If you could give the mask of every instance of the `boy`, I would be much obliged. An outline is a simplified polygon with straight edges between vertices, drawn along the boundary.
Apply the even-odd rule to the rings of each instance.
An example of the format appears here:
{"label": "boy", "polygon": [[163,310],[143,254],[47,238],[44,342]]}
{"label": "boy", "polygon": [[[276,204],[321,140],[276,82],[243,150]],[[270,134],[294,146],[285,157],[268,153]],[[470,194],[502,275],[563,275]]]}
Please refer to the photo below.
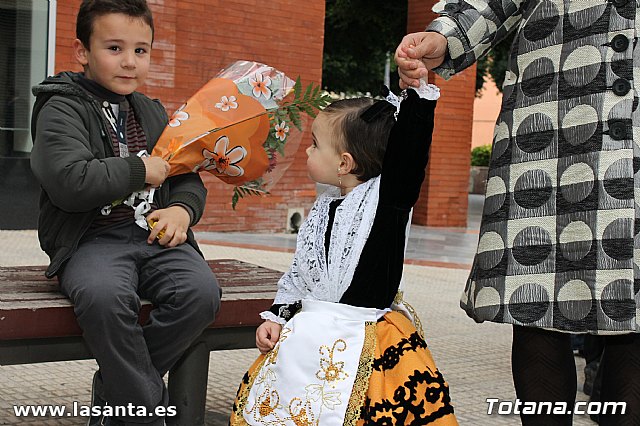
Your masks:
{"label": "boy", "polygon": [[[148,413],[168,404],[168,396],[162,377],[214,318],[220,302],[220,291],[215,278],[200,253],[190,229],[202,216],[207,191],[198,175],[193,173],[167,178],[169,167],[164,160],[154,157],[140,158],[135,154],[142,150],[151,151],[169,119],[162,105],[135,91],[144,82],[148,72],[153,35],[153,19],[145,0],[83,0],[77,17],[76,38],[73,44],[74,57],[83,65],[84,73],[65,72],[49,78],[34,88],[36,99],[32,121],[34,144],[31,159],[32,168],[43,189],[40,202],[39,239],[51,262],[46,272],[47,277],[58,276],[62,291],[75,303],[75,311],[85,340],[100,366],[94,377],[92,405],[145,407]],[[148,186],[158,187],[147,220],[158,220],[151,233],[135,224],[133,208],[122,204],[112,207],[110,214],[104,207]],[[91,418],[89,424],[164,424],[162,417],[150,415],[146,417]],[[151,300],[155,307],[148,322],[142,327],[137,323],[141,297]]]}

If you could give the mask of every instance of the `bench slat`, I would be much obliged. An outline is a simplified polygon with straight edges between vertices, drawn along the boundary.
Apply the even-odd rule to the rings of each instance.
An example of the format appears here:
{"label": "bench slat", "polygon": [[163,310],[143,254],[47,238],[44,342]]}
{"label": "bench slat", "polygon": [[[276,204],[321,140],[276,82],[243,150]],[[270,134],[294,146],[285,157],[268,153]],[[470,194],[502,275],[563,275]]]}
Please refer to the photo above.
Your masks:
{"label": "bench slat", "polygon": [[[82,336],[82,332],[77,323],[71,302],[60,293],[58,284],[56,279],[49,280],[44,277],[45,266],[28,266],[26,267],[0,267],[0,340]],[[244,326],[258,326],[262,321],[256,313],[269,309],[275,295],[277,281],[282,276],[281,272],[233,259],[208,260],[223,290],[222,304],[216,320],[209,328],[220,328]],[[148,301],[143,301],[140,316],[140,323],[146,322],[152,307]]]}

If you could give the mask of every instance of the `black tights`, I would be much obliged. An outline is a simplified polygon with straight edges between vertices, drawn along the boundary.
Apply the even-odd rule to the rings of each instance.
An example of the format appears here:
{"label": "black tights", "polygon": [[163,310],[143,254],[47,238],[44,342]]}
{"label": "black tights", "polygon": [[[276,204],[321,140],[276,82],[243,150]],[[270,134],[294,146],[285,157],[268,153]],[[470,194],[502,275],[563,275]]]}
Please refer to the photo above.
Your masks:
{"label": "black tights", "polygon": [[[543,401],[566,402],[568,409],[573,409],[577,387],[576,369],[569,334],[528,327],[513,326],[512,371],[517,398],[524,403],[528,401],[537,402]],[[601,397],[601,401],[623,401],[627,403],[625,415],[611,415],[601,414],[599,425],[604,426],[613,426],[640,425],[640,334],[607,336],[601,365],[603,377]],[[572,415],[544,415],[521,415],[522,425],[527,426],[570,426],[572,422]]]}
{"label": "black tights", "polygon": [[625,425],[635,426],[640,425],[640,334],[634,334],[605,337],[605,348],[601,362],[602,374],[602,380],[601,401],[626,401],[626,415],[611,415],[601,414],[599,420],[600,426]]}
{"label": "black tights", "polygon": [[[577,383],[576,370],[572,348],[570,334],[549,331],[531,327],[513,326],[512,371],[517,398],[523,402],[539,402],[543,401],[566,402],[568,407],[572,408],[576,397]],[[522,424],[526,426],[570,426],[572,422],[572,415],[548,415],[521,415]]]}

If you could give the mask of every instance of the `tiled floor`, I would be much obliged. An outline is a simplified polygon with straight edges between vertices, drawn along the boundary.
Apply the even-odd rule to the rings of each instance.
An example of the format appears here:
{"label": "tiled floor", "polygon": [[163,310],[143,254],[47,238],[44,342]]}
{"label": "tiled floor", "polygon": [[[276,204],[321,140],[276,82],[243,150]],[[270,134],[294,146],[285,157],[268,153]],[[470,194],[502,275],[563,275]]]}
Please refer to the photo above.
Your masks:
{"label": "tiled floor", "polygon": [[[440,369],[449,383],[457,417],[461,425],[479,426],[520,425],[518,416],[487,415],[487,398],[492,397],[511,401],[515,400],[510,370],[510,352],[511,330],[509,326],[488,323],[476,324],[459,308],[459,298],[468,272],[463,266],[471,263],[477,239],[477,221],[479,205],[476,199],[470,198],[472,216],[470,220],[471,229],[464,231],[414,227],[407,257],[416,261],[405,268],[405,288],[408,301],[415,307],[423,322],[429,346]],[[70,407],[74,400],[81,404],[88,404],[90,397],[90,379],[96,366],[94,361],[75,361],[32,365],[0,366],[0,425],[82,425],[87,421],[82,418],[15,418],[12,407],[16,404],[64,404]],[[206,258],[237,258],[283,271],[288,268],[292,254],[283,250],[294,247],[295,235],[220,234],[198,233],[200,241],[219,241],[218,245],[202,244]],[[258,354],[256,349],[212,352],[210,364],[206,420],[207,425],[226,425],[238,384],[244,372]],[[0,231],[0,265],[33,264],[46,263],[47,259],[37,248],[37,240],[33,231]],[[585,416],[575,417],[574,425],[595,425]],[[580,390],[582,381],[583,359],[576,357]],[[264,246],[271,250],[255,250],[248,247]],[[579,391],[577,398],[582,400],[587,397]],[[454,267],[438,267],[447,264]]]}
{"label": "tiled floor", "polygon": [[[441,228],[418,226],[412,226],[406,256],[409,262],[430,266],[440,266],[469,269],[477,246],[479,222],[483,203],[483,196],[471,194],[469,198],[468,221],[467,229],[459,228]],[[195,234],[198,240],[215,244],[266,250],[294,251],[296,244],[296,234],[272,234],[209,232],[199,232]]]}

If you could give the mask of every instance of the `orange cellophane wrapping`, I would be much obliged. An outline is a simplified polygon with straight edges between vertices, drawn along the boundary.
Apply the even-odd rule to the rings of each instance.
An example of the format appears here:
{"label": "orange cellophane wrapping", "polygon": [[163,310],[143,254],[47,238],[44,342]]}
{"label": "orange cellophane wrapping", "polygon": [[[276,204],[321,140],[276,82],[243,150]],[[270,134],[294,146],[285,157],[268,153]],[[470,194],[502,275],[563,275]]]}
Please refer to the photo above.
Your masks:
{"label": "orange cellophane wrapping", "polygon": [[[233,81],[222,78],[214,78],[203,87],[175,113],[170,123],[160,137],[152,153],[153,156],[159,156],[168,161],[171,167],[170,176],[196,171],[207,170],[225,182],[237,185],[257,178],[263,175],[269,166],[269,160],[263,146],[270,129],[269,117],[263,105],[253,98],[241,94]],[[236,100],[230,102],[231,106],[225,110],[219,106],[223,97]],[[237,173],[241,168],[242,174]]]}

